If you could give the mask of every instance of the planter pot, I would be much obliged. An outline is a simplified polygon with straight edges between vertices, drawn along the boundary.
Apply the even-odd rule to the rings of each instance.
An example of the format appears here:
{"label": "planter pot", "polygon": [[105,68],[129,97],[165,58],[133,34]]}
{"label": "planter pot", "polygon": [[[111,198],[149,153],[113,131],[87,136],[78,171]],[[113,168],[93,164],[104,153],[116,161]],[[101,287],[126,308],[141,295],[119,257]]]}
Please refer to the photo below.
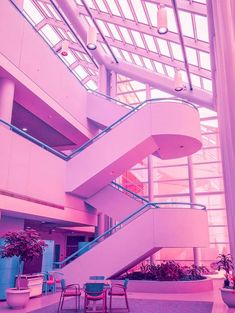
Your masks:
{"label": "planter pot", "polygon": [[235,308],[235,290],[231,289],[223,288],[219,289],[221,290],[221,295],[224,302],[229,308]]}
{"label": "planter pot", "polygon": [[30,293],[30,289],[22,289],[18,290],[15,288],[8,288],[6,291],[7,303],[10,308],[22,308],[26,306],[29,300]]}

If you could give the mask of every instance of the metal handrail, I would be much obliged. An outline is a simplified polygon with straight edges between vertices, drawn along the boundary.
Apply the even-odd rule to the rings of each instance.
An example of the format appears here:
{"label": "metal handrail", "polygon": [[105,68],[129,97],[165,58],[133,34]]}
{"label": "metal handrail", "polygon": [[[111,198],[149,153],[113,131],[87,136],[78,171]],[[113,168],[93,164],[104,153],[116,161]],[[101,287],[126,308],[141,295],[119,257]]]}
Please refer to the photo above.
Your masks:
{"label": "metal handrail", "polygon": [[111,184],[114,188],[118,189],[122,189],[123,190],[134,197],[134,198],[138,198],[140,200],[145,203],[148,203],[149,201],[143,197],[133,192],[119,184],[114,181],[112,181]]}
{"label": "metal handrail", "polygon": [[59,152],[53,148],[52,148],[46,144],[32,136],[25,132],[13,125],[9,123],[4,121],[5,120],[0,119],[0,123],[5,124],[3,125],[7,126],[18,134],[19,134],[23,137],[27,138],[30,141],[38,145],[44,149],[63,159],[66,160],[67,156],[63,153]]}
{"label": "metal handrail", "polygon": [[[66,155],[54,149],[37,139],[28,134],[11,124],[4,121],[4,120],[0,119],[0,122],[5,125],[10,127],[10,129],[12,129],[17,133],[28,139],[32,142],[33,142],[50,152],[66,161],[68,161],[69,160],[89,146],[97,140],[106,134],[112,129],[116,126],[121,123],[128,118],[137,111],[141,109],[142,107],[148,103],[154,102],[169,101],[179,101],[191,106],[192,107],[197,110],[197,107],[188,101],[177,98],[155,98],[146,100],[142,102],[131,110],[102,131],[91,139],[86,142],[81,146],[68,155]],[[116,100],[114,99],[110,97],[110,99]]]}
{"label": "metal handrail", "polygon": [[200,209],[204,210],[207,208],[203,205],[194,203],[180,202],[148,202],[148,203],[144,205],[136,211],[131,214],[120,222],[106,231],[102,234],[97,237],[92,241],[87,244],[80,249],[76,251],[68,257],[66,258],[62,261],[58,262],[54,262],[54,265],[58,265],[60,266],[66,263],[75,257],[78,257],[81,252],[85,252],[91,248],[95,244],[102,242],[99,240],[107,238],[106,237],[106,236],[110,236],[114,234],[113,230],[117,231],[121,228],[126,226],[128,223],[137,218],[144,213],[144,211],[147,207],[146,211],[152,208],[160,209],[160,205],[174,205],[174,204],[191,206],[195,208],[195,207],[199,207]]}
{"label": "metal handrail", "polygon": [[132,108],[134,107],[124,102],[114,98],[108,95],[102,93],[98,91],[90,89],[88,89],[86,90],[90,93],[96,94],[107,99],[113,101],[111,102],[119,103],[123,106],[124,106],[130,109],[134,109]]}
{"label": "metal handrail", "polygon": [[128,118],[135,112],[140,110],[145,104],[153,102],[170,101],[179,101],[191,106],[192,107],[197,110],[197,107],[191,103],[187,101],[177,98],[155,98],[151,99],[148,99],[142,102],[120,118],[109,126],[107,127],[101,132],[91,139],[85,143],[80,147],[79,148],[74,150],[71,154],[67,156],[67,160],[68,160],[74,157],[74,156],[82,151],[89,146],[98,139],[105,135],[106,134],[112,129],[116,126],[121,123]]}

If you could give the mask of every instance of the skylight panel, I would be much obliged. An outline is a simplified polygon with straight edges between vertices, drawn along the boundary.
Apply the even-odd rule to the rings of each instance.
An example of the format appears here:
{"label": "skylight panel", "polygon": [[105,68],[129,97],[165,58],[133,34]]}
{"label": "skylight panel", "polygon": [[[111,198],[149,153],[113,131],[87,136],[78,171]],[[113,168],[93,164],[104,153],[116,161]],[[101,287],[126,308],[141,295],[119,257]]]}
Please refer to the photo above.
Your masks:
{"label": "skylight panel", "polygon": [[136,31],[132,30],[131,31],[137,46],[141,48],[145,49],[145,46],[141,37],[140,33]]}
{"label": "skylight panel", "polygon": [[89,80],[85,85],[86,87],[92,90],[96,90],[97,89],[97,85],[93,80]]}
{"label": "skylight panel", "polygon": [[135,12],[138,22],[145,24],[149,24],[148,23],[142,4],[140,0],[132,0],[132,5],[135,11]]}
{"label": "skylight panel", "polygon": [[40,1],[38,1],[38,3],[42,10],[46,13],[47,17],[51,18],[55,18],[54,17],[50,11],[48,9],[46,5],[47,4],[45,4]]}
{"label": "skylight panel", "polygon": [[207,18],[205,16],[195,15],[196,31],[197,35],[197,39],[207,42],[209,42],[208,31]]}
{"label": "skylight panel", "polygon": [[124,50],[121,50],[122,53],[124,57],[127,62],[133,63],[133,62],[128,52]]}
{"label": "skylight panel", "polygon": [[134,18],[131,11],[130,7],[127,0],[119,0],[119,4],[122,10],[123,14],[126,19],[134,20]]}
{"label": "skylight panel", "polygon": [[155,99],[160,98],[173,97],[171,94],[161,91],[157,89],[152,89],[151,92],[151,98]]}
{"label": "skylight panel", "polygon": [[75,57],[71,52],[72,51],[68,51],[68,55],[66,57],[62,56],[63,60],[64,58],[65,63],[67,63],[69,65],[74,64],[72,63],[76,62],[76,58]]}
{"label": "skylight panel", "polygon": [[93,1],[94,0],[86,0],[86,3],[89,8],[94,9],[95,9],[95,7]]}
{"label": "skylight panel", "polygon": [[144,37],[147,44],[147,46],[149,50],[157,53],[158,52],[152,35],[151,37],[150,35],[144,34]]}
{"label": "skylight panel", "polygon": [[46,39],[48,43],[52,46],[56,45],[60,40],[61,42],[61,39],[50,25],[46,25],[42,27],[39,32],[43,34]]}
{"label": "skylight panel", "polygon": [[196,50],[192,48],[186,47],[186,53],[189,64],[196,65],[194,66],[198,66],[197,54]]}
{"label": "skylight panel", "polygon": [[183,61],[183,57],[181,47],[180,45],[176,43],[170,42],[171,47],[174,59],[181,61]]}
{"label": "skylight panel", "polygon": [[162,63],[155,61],[154,62],[155,67],[157,71],[157,72],[161,74],[165,74],[165,71],[164,71]]}
{"label": "skylight panel", "polygon": [[119,26],[120,32],[121,30],[122,35],[125,40],[126,43],[133,45],[133,42],[127,29],[121,26]]}
{"label": "skylight panel", "polygon": [[119,51],[116,47],[112,46],[111,47],[111,48],[113,52],[117,58],[123,59],[123,58]]}
{"label": "skylight panel", "polygon": [[74,42],[77,42],[77,40],[73,34],[72,35],[71,31],[67,31],[67,34],[70,39]]}
{"label": "skylight panel", "polygon": [[[107,55],[111,55],[111,54],[109,50],[106,45],[107,44],[101,43],[101,45],[104,51]],[[113,49],[112,48],[112,50],[113,50]]]}
{"label": "skylight panel", "polygon": [[136,90],[141,90],[146,88],[145,84],[142,83],[138,81],[131,81],[130,83],[133,89]]}
{"label": "skylight panel", "polygon": [[158,46],[159,44],[160,53],[163,55],[170,57],[170,54],[169,49],[167,43],[167,41],[160,38],[157,38]]}
{"label": "skylight panel", "polygon": [[199,76],[198,75],[190,74],[191,79],[193,86],[200,88],[201,88],[201,81]]}
{"label": "skylight panel", "polygon": [[132,56],[136,64],[140,66],[144,66],[143,65],[140,58],[137,54],[132,53]]}
{"label": "skylight panel", "polygon": [[173,67],[168,65],[165,65],[166,70],[169,77],[174,78],[175,74],[175,71]]}
{"label": "skylight panel", "polygon": [[187,71],[181,70],[180,71],[182,75],[182,81],[186,83],[188,83],[188,78],[186,72]]}
{"label": "skylight panel", "polygon": [[114,0],[108,0],[108,2],[107,2],[113,15],[120,16],[121,16],[121,15],[116,4]]}
{"label": "skylight panel", "polygon": [[199,50],[200,61],[201,67],[209,70],[211,69],[210,61],[210,57],[209,53],[204,52],[200,51]]}
{"label": "skylight panel", "polygon": [[106,37],[110,37],[110,34],[104,22],[100,20],[97,20],[98,26],[99,26],[101,30],[103,35]]}
{"label": "skylight panel", "polygon": [[204,78],[202,78],[203,86],[204,89],[210,92],[212,92],[212,81],[208,79]]}
{"label": "skylight panel", "polygon": [[82,80],[88,76],[88,74],[83,67],[84,66],[79,65],[73,70],[75,71],[73,71],[78,78]]}
{"label": "skylight panel", "polygon": [[113,36],[116,40],[122,41],[122,40],[119,34],[115,25],[110,23],[107,23],[108,27],[109,27],[111,32]]}
{"label": "skylight panel", "polygon": [[57,27],[57,30],[61,35],[63,39],[69,39],[66,32],[65,33],[64,29]]}
{"label": "skylight panel", "polygon": [[146,100],[146,91],[139,91],[137,92],[136,93],[136,94],[140,102],[142,102]]}
{"label": "skylight panel", "polygon": [[154,4],[149,2],[145,2],[148,13],[152,26],[157,27],[157,4]]}
{"label": "skylight panel", "polygon": [[168,27],[169,31],[176,33],[178,32],[176,24],[174,12],[172,8],[167,7],[167,13],[168,23]]}
{"label": "skylight panel", "polygon": [[200,107],[197,109],[199,110],[200,118],[206,118],[213,117],[217,117],[217,113],[216,112],[206,108]]}
{"label": "skylight panel", "polygon": [[101,11],[107,13],[108,13],[107,9],[103,1],[104,0],[96,0],[96,2],[100,10]]}
{"label": "skylight panel", "polygon": [[151,62],[150,59],[149,59],[145,57],[143,57],[144,65],[145,63],[146,68],[152,71],[154,70]]}
{"label": "skylight panel", "polygon": [[62,21],[61,17],[59,15],[54,8],[50,3],[47,3],[47,5],[55,18],[57,19],[55,20],[59,20]]}
{"label": "skylight panel", "polygon": [[194,32],[193,27],[191,14],[187,12],[183,11],[179,11],[179,15],[180,19],[181,27],[183,35],[186,36],[194,38]]}
{"label": "skylight panel", "polygon": [[40,22],[44,19],[44,17],[39,11],[33,4],[30,0],[24,0],[23,5],[23,10],[28,16],[34,25],[39,23]]}

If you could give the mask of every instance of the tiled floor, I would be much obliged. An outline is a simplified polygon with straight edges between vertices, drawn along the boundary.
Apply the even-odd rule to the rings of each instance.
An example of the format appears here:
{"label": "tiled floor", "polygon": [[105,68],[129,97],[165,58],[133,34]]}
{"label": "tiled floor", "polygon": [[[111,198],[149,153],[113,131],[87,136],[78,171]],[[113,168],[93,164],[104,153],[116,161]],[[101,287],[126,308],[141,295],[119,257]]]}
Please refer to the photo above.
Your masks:
{"label": "tiled floor", "polygon": [[[235,309],[228,309],[222,301],[220,296],[220,292],[219,288],[223,285],[221,280],[214,280],[214,290],[209,292],[198,293],[184,294],[164,294],[142,293],[128,293],[129,299],[134,299],[149,300],[151,299],[177,301],[200,301],[213,302],[213,306],[212,313],[235,313]],[[60,293],[55,293],[57,294],[52,294],[45,296],[35,298],[30,300],[26,308],[24,309],[20,309],[15,312],[20,313],[24,313],[31,312],[38,309],[45,307],[58,302]],[[0,313],[8,313],[12,311],[12,310],[8,308],[5,301],[0,303]],[[161,311],[156,313],[162,313]]]}

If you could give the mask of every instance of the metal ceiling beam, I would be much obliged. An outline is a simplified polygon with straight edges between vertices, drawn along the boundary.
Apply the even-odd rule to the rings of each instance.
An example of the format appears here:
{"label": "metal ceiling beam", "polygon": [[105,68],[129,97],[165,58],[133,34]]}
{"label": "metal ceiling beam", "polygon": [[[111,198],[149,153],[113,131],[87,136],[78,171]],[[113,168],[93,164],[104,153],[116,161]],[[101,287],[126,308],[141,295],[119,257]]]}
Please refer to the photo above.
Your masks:
{"label": "metal ceiling beam", "polygon": [[97,68],[98,68],[98,66],[92,55],[91,55],[89,51],[84,44],[77,35],[76,32],[75,33],[72,27],[71,27],[69,23],[67,23],[66,17],[61,12],[58,8],[56,4],[55,4],[53,0],[50,0],[50,2],[53,7],[57,13],[66,24],[73,35],[77,40],[83,49],[84,51],[90,59],[92,63],[94,63]]}
{"label": "metal ceiling beam", "polygon": [[[182,10],[188,12],[192,14],[196,14],[204,16],[207,16],[207,9],[206,5],[197,2],[193,2],[182,0],[178,0],[178,6],[179,10]],[[167,6],[171,7],[171,0],[142,0],[142,2],[148,3],[146,2],[152,3],[156,5],[159,4],[163,4]]]}
{"label": "metal ceiling beam", "polygon": [[[121,42],[117,40],[112,40],[111,38],[107,38],[107,40],[109,44],[114,46],[117,48],[122,49],[128,52],[137,54],[141,57],[146,57],[150,59],[161,63],[164,65],[168,65],[183,70],[185,69],[184,62],[177,60],[173,60],[169,57],[163,55],[159,56],[157,53],[151,51],[147,51],[143,48],[136,47],[135,50],[132,45],[128,44],[124,44]],[[193,74],[204,77],[204,78],[211,79],[211,72],[208,70],[201,68],[200,70],[197,66],[193,65],[189,65],[190,71]]]}
{"label": "metal ceiling beam", "polygon": [[115,64],[110,57],[106,57],[106,65],[107,69],[112,70],[120,74],[141,82],[168,93],[181,98],[202,106],[212,109],[212,103],[213,99],[211,94],[203,90],[196,88],[195,87],[193,91],[185,90],[181,92],[176,92],[174,89],[174,80],[164,76],[152,71],[142,68],[121,60],[120,59],[119,64]]}
{"label": "metal ceiling beam", "polygon": [[95,19],[92,14],[90,10],[85,1],[86,0],[81,0],[82,3],[87,13],[91,19],[98,32],[102,38],[107,47],[113,58],[116,63],[118,63],[118,60],[115,55],[107,41]]}
{"label": "metal ceiling beam", "polygon": [[[81,20],[78,16],[79,12],[76,4],[75,1],[67,0],[56,0],[60,9],[60,11],[62,10],[71,25],[76,32],[80,39],[84,42],[86,42],[87,34],[87,29],[85,29],[84,25]],[[96,47],[98,48],[91,52],[91,54],[96,61],[100,64],[104,64],[105,55],[102,48]],[[65,23],[68,25],[68,22]]]}
{"label": "metal ceiling beam", "polygon": [[[177,96],[194,103],[210,108],[212,107],[212,96],[207,92],[200,90],[196,88],[192,91],[182,91],[180,94],[174,91],[173,84],[173,80],[167,77],[134,65],[124,61],[120,60],[118,64],[113,62],[112,58],[106,55],[100,47],[96,47],[98,48],[93,52],[93,55],[100,64],[104,64],[108,70],[112,70],[122,75],[133,78],[133,79],[141,82],[146,83],[153,87]],[[80,38],[84,41],[86,40],[86,31],[82,22],[77,15],[79,11],[75,2],[71,2],[70,0],[57,0],[60,7],[62,9]]]}
{"label": "metal ceiling beam", "polygon": [[[90,9],[90,10],[92,14],[93,18],[100,20],[104,22],[108,22],[117,26],[122,26],[130,30],[140,31],[145,34],[177,43],[179,43],[179,39],[178,34],[171,32],[169,32],[162,37],[162,35],[158,35],[157,28],[150,25],[141,24],[134,21],[128,20],[121,17],[115,16],[110,17],[110,15],[106,13],[102,12],[99,12],[93,9]],[[195,40],[194,38],[186,37],[184,38],[185,44],[186,46],[194,49],[198,49],[205,52],[209,52],[209,43],[196,41]],[[79,12],[80,14],[87,15],[87,13],[83,6],[78,6]]]}
{"label": "metal ceiling beam", "polygon": [[172,5],[175,17],[177,27],[178,31],[179,38],[182,51],[182,53],[184,61],[185,68],[187,76],[189,87],[190,90],[193,90],[193,87],[190,74],[189,65],[187,58],[186,50],[184,42],[184,39],[182,31],[180,19],[178,10],[176,0],[172,0]]}

